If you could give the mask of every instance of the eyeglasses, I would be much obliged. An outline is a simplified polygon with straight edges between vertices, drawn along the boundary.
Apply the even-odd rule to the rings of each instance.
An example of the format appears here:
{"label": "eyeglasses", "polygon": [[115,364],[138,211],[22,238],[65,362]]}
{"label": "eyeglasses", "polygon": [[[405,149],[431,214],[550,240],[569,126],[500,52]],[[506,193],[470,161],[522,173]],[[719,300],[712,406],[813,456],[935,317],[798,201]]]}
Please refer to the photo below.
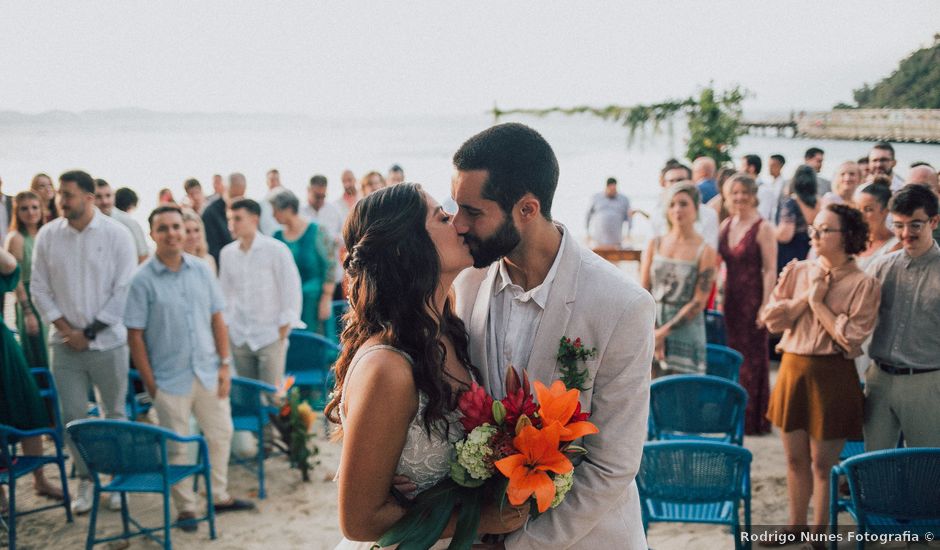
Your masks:
{"label": "eyeglasses", "polygon": [[807,232],[811,238],[822,238],[825,234],[832,233],[839,233],[843,231],[841,229],[827,228],[818,228],[812,225],[807,227]]}
{"label": "eyeglasses", "polygon": [[901,232],[907,227],[911,233],[918,233],[924,229],[928,224],[929,220],[915,220],[910,222],[892,222],[892,226],[894,231]]}

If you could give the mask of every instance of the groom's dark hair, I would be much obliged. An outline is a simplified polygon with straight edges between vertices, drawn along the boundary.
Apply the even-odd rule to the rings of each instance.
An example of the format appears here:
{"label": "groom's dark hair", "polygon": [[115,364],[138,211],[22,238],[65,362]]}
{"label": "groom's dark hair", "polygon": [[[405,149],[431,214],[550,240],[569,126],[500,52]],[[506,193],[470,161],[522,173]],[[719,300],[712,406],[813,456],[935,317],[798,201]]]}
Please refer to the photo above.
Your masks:
{"label": "groom's dark hair", "polygon": [[559,168],[556,156],[547,141],[533,129],[520,123],[507,123],[494,126],[475,135],[466,141],[455,154],[453,158],[454,166],[460,171],[485,170],[489,173],[482,191],[483,198],[497,202],[505,213],[509,214],[516,203],[527,193],[531,193],[539,200],[541,213],[545,219],[551,220],[551,207],[559,175]]}

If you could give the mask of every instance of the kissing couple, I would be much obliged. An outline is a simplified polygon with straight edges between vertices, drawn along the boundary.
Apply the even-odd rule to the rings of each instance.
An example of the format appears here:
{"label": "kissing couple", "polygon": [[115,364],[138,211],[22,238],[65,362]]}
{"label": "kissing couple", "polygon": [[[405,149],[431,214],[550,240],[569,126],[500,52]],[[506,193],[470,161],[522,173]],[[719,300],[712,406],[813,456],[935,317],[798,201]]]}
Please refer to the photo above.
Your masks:
{"label": "kissing couple", "polygon": [[[468,139],[452,157],[456,172],[451,191],[458,211],[449,214],[417,184],[400,184],[375,192],[357,202],[344,227],[350,309],[342,339],[342,353],[335,365],[336,389],[326,410],[344,444],[337,477],[339,520],[345,538],[337,549],[368,549],[407,512],[396,493],[411,498],[449,476],[457,442],[464,437],[456,401],[475,381],[497,400],[505,397],[504,377],[510,365],[527,370],[529,377],[548,385],[560,377],[556,352],[561,338],[579,339],[598,354],[583,364],[590,387],[581,392],[580,403],[604,437],[588,437],[582,443],[589,453],[575,469],[573,489],[556,509],[530,520],[528,506],[483,506],[478,535],[503,535],[497,543],[478,544],[479,548],[540,549],[646,548],[636,482],[647,426],[650,366],[654,347],[654,301],[647,292],[606,261],[581,245],[564,226],[552,220],[551,207],[560,172],[553,149],[541,135],[523,124],[511,123],[494,126]],[[454,515],[441,537],[452,536],[455,526]],[[446,537],[431,548],[447,548]]]}

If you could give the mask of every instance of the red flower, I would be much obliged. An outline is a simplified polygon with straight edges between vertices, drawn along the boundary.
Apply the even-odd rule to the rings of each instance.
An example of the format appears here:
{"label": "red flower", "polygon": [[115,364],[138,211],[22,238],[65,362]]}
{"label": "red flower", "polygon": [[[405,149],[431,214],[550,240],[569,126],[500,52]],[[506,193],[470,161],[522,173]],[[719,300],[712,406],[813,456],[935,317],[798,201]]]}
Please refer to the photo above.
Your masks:
{"label": "red flower", "polygon": [[580,402],[578,402],[574,412],[569,422],[577,422],[586,421],[590,418],[591,414],[590,412],[581,412],[581,407]]}
{"label": "red flower", "polygon": [[576,339],[574,342],[574,346],[577,350],[578,349],[582,346],[580,338],[576,338]]}
{"label": "red flower", "polygon": [[525,415],[532,419],[537,410],[537,406],[531,393],[526,392],[523,388],[519,388],[500,401],[506,409],[505,424],[514,428],[521,415]]}
{"label": "red flower", "polygon": [[484,389],[476,383],[472,383],[471,388],[463,393],[458,401],[458,407],[463,416],[460,420],[464,428],[468,433],[478,426],[487,423],[495,425],[492,409],[493,401],[492,397],[486,393]]}

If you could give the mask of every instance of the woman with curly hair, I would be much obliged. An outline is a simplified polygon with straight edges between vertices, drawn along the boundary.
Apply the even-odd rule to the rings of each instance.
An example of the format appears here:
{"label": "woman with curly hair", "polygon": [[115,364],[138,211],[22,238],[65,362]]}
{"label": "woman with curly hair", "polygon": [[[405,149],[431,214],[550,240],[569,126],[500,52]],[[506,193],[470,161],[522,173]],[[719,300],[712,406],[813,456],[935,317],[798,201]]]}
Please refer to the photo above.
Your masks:
{"label": "woman with curly hair", "polygon": [[[449,475],[454,446],[464,435],[456,407],[459,393],[469,388],[476,372],[470,364],[466,329],[454,312],[450,286],[459,273],[473,264],[469,248],[450,222],[450,216],[416,184],[404,183],[370,193],[355,205],[344,228],[344,240],[349,253],[344,263],[349,279],[349,309],[341,339],[343,351],[335,366],[336,387],[325,414],[336,424],[343,441],[343,451],[337,476],[340,525],[345,537],[338,549],[366,549],[407,512],[389,493],[396,475],[408,478],[420,493]],[[495,504],[483,508],[480,533],[506,533],[522,527],[528,510]],[[453,518],[442,536],[453,535],[455,522]],[[432,548],[447,547],[441,541]]]}
{"label": "woman with curly hair", "polygon": [[833,204],[822,210],[808,228],[817,258],[791,263],[785,268],[762,315],[768,330],[784,334],[777,349],[783,353],[778,377],[771,396],[767,417],[781,430],[788,468],[787,479],[789,498],[789,532],[805,531],[809,500],[813,498],[813,530],[824,533],[828,524],[829,472],[838,461],[846,439],[861,439],[864,399],[853,359],[861,354],[861,345],[874,330],[881,294],[879,281],[859,269],[854,256],[866,248],[869,231],[860,211],[845,205]]}

